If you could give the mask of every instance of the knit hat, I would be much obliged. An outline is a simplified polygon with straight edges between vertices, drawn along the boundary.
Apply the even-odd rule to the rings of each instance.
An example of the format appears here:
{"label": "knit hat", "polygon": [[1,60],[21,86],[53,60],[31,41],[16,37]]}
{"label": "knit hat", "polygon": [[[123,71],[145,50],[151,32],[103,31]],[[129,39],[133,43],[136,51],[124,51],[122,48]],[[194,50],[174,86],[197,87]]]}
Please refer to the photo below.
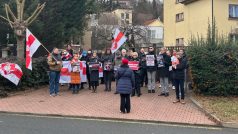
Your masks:
{"label": "knit hat", "polygon": [[128,59],[124,58],[122,60],[122,64],[127,65],[128,65],[128,61],[129,63]]}

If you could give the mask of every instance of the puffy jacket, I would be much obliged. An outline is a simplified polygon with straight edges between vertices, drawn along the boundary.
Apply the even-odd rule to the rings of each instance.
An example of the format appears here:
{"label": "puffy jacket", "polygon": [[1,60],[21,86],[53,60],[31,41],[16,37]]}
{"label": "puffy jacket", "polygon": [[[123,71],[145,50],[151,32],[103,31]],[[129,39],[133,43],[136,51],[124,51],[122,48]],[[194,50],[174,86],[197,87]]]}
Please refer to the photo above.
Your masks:
{"label": "puffy jacket", "polygon": [[135,88],[135,80],[133,71],[127,66],[129,65],[122,65],[118,70],[116,74],[116,78],[117,82],[116,89],[118,93],[123,94],[131,94],[133,88]]}

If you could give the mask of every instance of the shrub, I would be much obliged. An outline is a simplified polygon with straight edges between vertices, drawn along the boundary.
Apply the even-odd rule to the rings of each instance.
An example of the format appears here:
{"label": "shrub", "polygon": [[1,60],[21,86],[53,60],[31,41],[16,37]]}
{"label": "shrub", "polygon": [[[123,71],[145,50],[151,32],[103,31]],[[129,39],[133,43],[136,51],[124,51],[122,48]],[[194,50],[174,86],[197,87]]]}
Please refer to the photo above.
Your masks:
{"label": "shrub", "polygon": [[[206,40],[198,37],[197,39],[191,39],[191,47],[188,48],[187,53],[189,57],[189,63],[190,67],[195,90],[198,93],[209,95],[227,96],[230,95],[238,95],[238,43],[233,42],[223,37],[212,36],[208,36]],[[216,34],[214,33],[207,33],[210,34]],[[211,31],[216,31],[214,30],[208,30]]]}
{"label": "shrub", "polygon": [[21,68],[23,72],[23,75],[20,82],[19,82],[18,86],[16,86],[8,80],[1,76],[0,77],[0,88],[5,91],[14,91],[23,90],[30,87],[33,88],[38,88],[39,86],[48,84],[49,80],[48,73],[48,67],[46,58],[44,57],[37,58],[33,59],[33,65],[32,63],[33,69],[32,71],[26,69],[25,65],[25,61],[20,60],[15,57],[9,57],[11,58],[6,58],[0,59],[0,63],[9,62],[18,64]]}

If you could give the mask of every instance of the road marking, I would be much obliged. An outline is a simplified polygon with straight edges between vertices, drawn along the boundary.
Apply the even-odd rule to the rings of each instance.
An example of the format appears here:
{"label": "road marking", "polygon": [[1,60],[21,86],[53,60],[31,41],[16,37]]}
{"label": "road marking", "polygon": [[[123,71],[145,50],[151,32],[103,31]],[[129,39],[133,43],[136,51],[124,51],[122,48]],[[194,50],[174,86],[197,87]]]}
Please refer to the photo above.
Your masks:
{"label": "road marking", "polygon": [[3,123],[3,121],[0,121],[0,123]]}
{"label": "road marking", "polygon": [[[57,119],[61,119],[74,120],[89,121],[106,122],[117,123],[134,124],[151,125],[156,126],[160,126],[158,125],[162,126],[171,127],[190,128],[199,129],[216,130],[221,130],[223,129],[219,127],[207,126],[198,126],[192,125],[180,124],[176,124],[160,123],[147,122],[133,121],[129,121],[125,120],[127,121],[118,120],[102,119],[92,119],[86,118],[68,117],[52,116],[48,115],[50,116],[40,115],[33,115],[17,114],[6,114],[8,115],[12,115],[24,117],[31,117],[40,118]],[[1,124],[1,120],[0,122]]]}

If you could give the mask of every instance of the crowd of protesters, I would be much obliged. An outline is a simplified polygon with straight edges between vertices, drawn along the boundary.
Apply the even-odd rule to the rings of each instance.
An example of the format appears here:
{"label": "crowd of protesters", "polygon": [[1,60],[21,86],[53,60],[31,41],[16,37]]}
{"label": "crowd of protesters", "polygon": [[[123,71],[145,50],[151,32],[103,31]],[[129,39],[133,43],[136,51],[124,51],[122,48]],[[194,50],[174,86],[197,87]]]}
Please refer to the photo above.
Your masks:
{"label": "crowd of protesters", "polygon": [[[163,96],[168,97],[169,95],[170,82],[172,85],[172,89],[175,89],[176,97],[174,103],[182,102],[180,103],[185,104],[184,97],[184,89],[185,71],[188,65],[186,55],[184,50],[176,51],[177,50],[170,51],[165,48],[161,48],[157,54],[153,46],[148,47],[148,52],[146,52],[144,48],[141,48],[139,52],[136,52],[132,50],[127,51],[126,49],[119,50],[114,54],[112,54],[110,48],[106,49],[105,52],[100,51],[96,52],[91,50],[75,51],[72,49],[71,45],[67,45],[66,49],[59,52],[60,49],[54,48],[52,52],[48,57],[48,62],[50,70],[49,76],[50,78],[50,96],[57,96],[59,92],[59,85],[60,73],[65,70],[62,70],[62,61],[70,61],[72,68],[70,74],[71,78],[71,82],[69,84],[69,88],[73,94],[78,94],[80,89],[84,89],[86,84],[88,85],[88,89],[95,93],[97,92],[97,87],[101,84],[105,85],[104,91],[108,92],[112,91],[112,80],[116,80],[116,89],[115,94],[120,94],[121,98],[121,105],[120,109],[122,113],[130,113],[130,97],[136,96],[140,97],[142,95],[141,91],[141,87],[146,86],[148,89],[148,93],[155,93],[157,88],[156,89],[156,84],[159,80],[160,86],[160,92],[159,96]],[[86,61],[86,68],[87,82],[81,82],[79,67],[79,61]],[[138,65],[138,69],[133,70],[129,67],[128,62],[135,61]],[[99,68],[102,64],[103,72],[103,77],[99,79]]]}

